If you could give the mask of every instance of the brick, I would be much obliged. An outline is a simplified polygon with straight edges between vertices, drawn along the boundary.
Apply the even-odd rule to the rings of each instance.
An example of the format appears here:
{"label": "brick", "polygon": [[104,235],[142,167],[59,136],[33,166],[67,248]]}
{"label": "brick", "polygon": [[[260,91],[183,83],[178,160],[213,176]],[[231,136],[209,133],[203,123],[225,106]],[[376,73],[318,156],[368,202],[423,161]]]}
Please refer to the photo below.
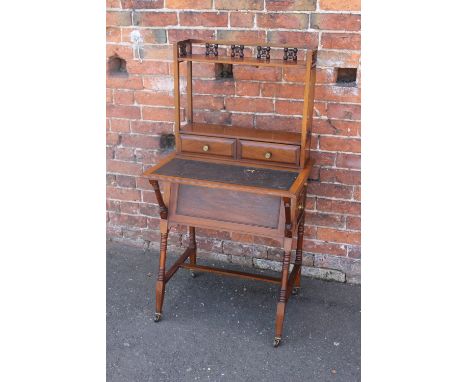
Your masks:
{"label": "brick", "polygon": [[272,271],[280,272],[282,268],[282,263],[278,261],[273,261],[265,259],[253,258],[253,263],[254,267],[261,269],[274,270]]}
{"label": "brick", "polygon": [[117,42],[117,43],[121,41],[121,32],[120,28],[116,27],[106,27],[106,41],[109,42]]}
{"label": "brick", "polygon": [[304,104],[300,101],[282,100],[276,100],[275,105],[275,112],[279,114],[286,115],[302,115],[303,111]]}
{"label": "brick", "polygon": [[361,120],[361,106],[357,104],[348,104],[332,103],[328,103],[327,108],[327,114],[328,118],[336,119]]}
{"label": "brick", "polygon": [[246,127],[252,128],[255,126],[254,119],[254,115],[252,114],[242,114],[232,113],[231,116],[231,122],[233,126]]}
{"label": "brick", "polygon": [[360,31],[361,27],[361,15],[346,14],[312,13],[310,16],[310,29],[329,30],[359,31]]}
{"label": "brick", "polygon": [[165,62],[144,61],[140,63],[139,61],[132,61],[127,64],[127,70],[129,74],[134,74],[165,75],[170,75],[169,63]]}
{"label": "brick", "polygon": [[131,12],[125,11],[107,11],[106,14],[106,26],[128,26],[132,25],[131,22]]}
{"label": "brick", "polygon": [[317,212],[308,212],[306,215],[305,224],[310,225],[326,227],[341,228],[345,229],[345,217],[342,215],[332,214],[328,214]]}
{"label": "brick", "polygon": [[322,48],[327,49],[341,49],[356,50],[360,50],[361,42],[361,35],[356,33],[329,33],[323,32],[321,39],[321,44]]}
{"label": "brick", "polygon": [[360,217],[351,216],[347,216],[346,219],[346,228],[350,230],[356,230],[360,231],[361,229],[361,221]]}
{"label": "brick", "polygon": [[164,122],[144,121],[131,121],[131,132],[141,134],[158,135],[164,133],[171,133],[173,130],[173,123]]}
{"label": "brick", "polygon": [[319,117],[328,115],[327,114],[327,104],[326,102],[314,101],[314,117]]}
{"label": "brick", "polygon": [[336,157],[336,167],[343,168],[354,169],[358,169],[358,171],[361,167],[361,156],[352,154],[338,153]]}
{"label": "brick", "polygon": [[106,7],[107,9],[112,8],[121,8],[121,1],[119,0],[106,0]]}
{"label": "brick", "polygon": [[267,11],[312,11],[316,10],[316,0],[266,0],[265,3]]}
{"label": "brick", "polygon": [[[129,174],[131,175],[116,175],[116,183],[119,187],[128,188],[135,188],[136,186],[136,182],[134,174]],[[124,202],[122,202],[120,207],[123,207]],[[124,208],[121,208],[121,211],[124,212]],[[129,204],[131,203],[127,203],[125,204]]]}
{"label": "brick", "polygon": [[254,24],[254,19],[255,15],[253,13],[245,12],[231,12],[229,16],[230,20],[230,26],[233,27],[239,27],[252,28]]}
{"label": "brick", "polygon": [[134,92],[135,102],[138,104],[143,105],[166,106],[174,106],[174,99],[172,94],[168,92],[141,91]]}
{"label": "brick", "polygon": [[318,32],[307,32],[285,31],[267,31],[267,42],[274,44],[278,44],[291,45],[297,44],[299,46],[306,46],[310,48],[317,48],[318,44]]}
{"label": "brick", "polygon": [[206,96],[200,97],[195,97],[193,100],[193,107],[196,109],[203,109],[220,110],[224,108],[224,97],[219,97],[204,95]]}
{"label": "brick", "polygon": [[118,160],[119,161],[131,162],[135,162],[135,160],[134,149],[130,147],[115,147],[114,150],[114,159]]}
{"label": "brick", "polygon": [[121,2],[122,8],[127,9],[157,9],[164,8],[164,0],[121,0]]}
{"label": "brick", "polygon": [[140,107],[136,106],[111,105],[107,105],[106,110],[106,115],[109,117],[121,118],[136,119],[140,119],[141,117]]}
{"label": "brick", "polygon": [[172,60],[173,56],[173,52],[170,46],[161,45],[157,46],[145,45],[140,50],[141,57],[146,60],[168,60],[166,61]]}
{"label": "brick", "polygon": [[263,97],[288,98],[303,100],[304,90],[304,85],[287,84],[262,83],[261,88],[261,93]]}
{"label": "brick", "polygon": [[143,87],[150,90],[154,91],[165,92],[172,92],[174,88],[174,84],[173,79],[172,77],[158,76],[152,76],[150,77],[148,76],[143,78]]}
{"label": "brick", "polygon": [[223,124],[227,125],[231,124],[231,113],[225,112],[216,112],[212,111],[206,112],[194,111],[193,115],[194,117],[194,122],[202,123],[215,124]]}
{"label": "brick", "polygon": [[247,98],[237,97],[235,98],[226,98],[226,109],[232,111],[253,112],[262,113],[266,113],[273,112],[274,108],[273,101],[268,99],[254,98]]}
{"label": "brick", "polygon": [[112,103],[113,101],[113,90],[111,89],[106,89],[106,103]]}
{"label": "brick", "polygon": [[265,13],[263,14],[257,14],[257,23],[258,27],[276,29],[276,28],[297,29],[307,29],[309,20],[308,15],[304,14],[295,14],[273,13]]}
{"label": "brick", "polygon": [[317,198],[316,203],[317,201],[317,210],[320,211],[332,213],[340,213],[354,215],[360,215],[361,207],[360,203],[356,202],[348,201],[335,200],[331,199]]}
{"label": "brick", "polygon": [[192,62],[192,76],[195,78],[199,77],[200,78],[209,78],[214,79],[215,77],[215,66],[210,63],[206,64],[202,63],[198,63],[194,62],[193,64]]}
{"label": "brick", "polygon": [[132,90],[115,90],[114,93],[114,103],[120,105],[133,105],[134,101],[134,95]]}
{"label": "brick", "polygon": [[111,122],[111,131],[120,132],[129,132],[130,130],[130,121],[125,119],[112,119]]}
{"label": "brick", "polygon": [[106,192],[107,198],[110,199],[122,200],[135,201],[139,201],[141,197],[141,193],[139,190],[133,189],[119,188],[111,187],[107,187]]}
{"label": "brick", "polygon": [[260,94],[260,84],[257,82],[248,82],[236,81],[235,86],[235,94],[239,96],[259,96]]}
{"label": "brick", "polygon": [[320,172],[320,180],[324,182],[337,183],[353,185],[357,185],[361,184],[361,176],[360,171],[329,168],[322,168]]}
{"label": "brick", "polygon": [[336,158],[336,154],[334,153],[316,151],[312,151],[310,155],[310,159],[314,160],[314,164],[320,166],[334,166]]}
{"label": "brick", "polygon": [[305,238],[303,246],[303,249],[308,252],[315,254],[329,254],[341,256],[346,256],[346,247],[342,244],[328,243],[315,240],[309,240]]}
{"label": "brick", "polygon": [[136,25],[140,26],[155,27],[163,26],[178,25],[177,14],[174,12],[134,12],[134,21]]}
{"label": "brick", "polygon": [[252,66],[244,66],[238,65],[233,67],[233,75],[235,80],[245,80],[268,81],[280,81],[282,76],[281,68],[273,67],[261,67],[257,68]]}
{"label": "brick", "polygon": [[107,172],[110,173],[134,175],[141,173],[142,169],[141,165],[136,163],[120,161],[116,160],[108,160],[107,163]]}
{"label": "brick", "polygon": [[348,52],[343,51],[325,50],[318,50],[317,66],[326,67],[334,67],[355,68],[359,65],[360,57],[360,53]]}
{"label": "brick", "polygon": [[316,267],[320,267],[339,270],[346,273],[347,276],[360,274],[360,262],[361,261],[341,256],[335,256],[327,254],[315,254],[314,264]]}
{"label": "brick", "polygon": [[321,136],[319,141],[320,149],[328,151],[352,152],[356,153],[360,153],[361,149],[361,144],[360,139],[348,138],[333,137],[327,136]]}
{"label": "brick", "polygon": [[355,137],[360,136],[360,132],[361,126],[360,122],[352,121],[332,120],[328,118],[326,119],[320,118],[322,119],[314,119],[313,128],[313,134],[320,134],[335,135]]}
{"label": "brick", "polygon": [[232,10],[263,10],[264,4],[264,0],[215,0],[215,9]]}
{"label": "brick", "polygon": [[217,30],[217,39],[220,40],[235,41],[238,43],[253,43],[262,42],[266,41],[266,31],[238,30]]}
{"label": "brick", "polygon": [[219,27],[227,27],[228,23],[228,12],[181,12],[179,15],[179,25],[184,26],[196,26]]}
{"label": "brick", "polygon": [[337,77],[337,72],[336,68],[317,68],[316,75],[316,85],[319,84],[332,84],[336,83]]}
{"label": "brick", "polygon": [[277,116],[259,115],[256,118],[256,124],[258,128],[263,129],[280,130],[297,132],[300,131],[302,119],[295,117]]}
{"label": "brick", "polygon": [[204,94],[227,95],[233,95],[235,92],[235,85],[234,81],[225,80],[227,81],[220,80],[214,81],[210,80],[206,80],[194,79],[193,82],[193,94]]}
{"label": "brick", "polygon": [[120,208],[120,212],[124,214],[137,215],[139,215],[139,203],[127,202],[122,202]]}
{"label": "brick", "polygon": [[359,246],[348,246],[348,257],[351,258],[356,259],[360,259],[361,257],[361,247]]}
{"label": "brick", "polygon": [[120,134],[113,132],[106,132],[106,144],[109,145],[115,145],[119,144],[121,138]]}
{"label": "brick", "polygon": [[354,188],[353,195],[353,199],[360,201],[361,199],[361,187],[359,187],[355,186]]}
{"label": "brick", "polygon": [[216,35],[216,30],[194,29],[175,29],[173,30],[168,30],[168,37],[169,43],[173,43],[181,40],[190,39],[197,39],[206,40],[215,39]]}
{"label": "brick", "polygon": [[307,191],[313,195],[326,197],[330,198],[347,199],[351,199],[353,195],[353,187],[335,184],[313,182],[309,184]]}
{"label": "brick", "polygon": [[299,82],[304,83],[305,79],[305,75],[306,73],[305,68],[292,68],[286,67],[284,68],[283,69],[283,80],[287,82]]}
{"label": "brick", "polygon": [[113,56],[117,56],[124,59],[128,61],[133,59],[133,48],[129,46],[123,45],[111,44],[107,44],[106,47],[106,57],[108,58]]}
{"label": "brick", "polygon": [[344,87],[340,86],[320,85],[315,86],[315,95],[317,100],[327,101],[342,102],[360,103],[360,89],[356,87],[346,86]]}
{"label": "brick", "polygon": [[178,9],[210,9],[212,6],[212,1],[214,0],[166,0],[165,3],[167,8]]}
{"label": "brick", "polygon": [[111,224],[119,226],[126,226],[142,228],[146,228],[147,226],[147,218],[143,216],[129,215],[123,214],[109,213],[110,220]]}
{"label": "brick", "polygon": [[[175,115],[174,108],[158,107],[142,107],[142,119],[146,120],[159,121],[173,122],[175,119]],[[185,118],[181,118],[182,121]]]}
{"label": "brick", "polygon": [[340,11],[359,11],[361,8],[361,1],[359,0],[320,0],[320,10],[335,11],[333,10]]}
{"label": "brick", "polygon": [[352,244],[357,245],[355,244],[360,244],[360,233],[356,232],[352,232],[330,228],[318,227],[317,230],[317,238],[324,241],[328,242],[343,243]]}
{"label": "brick", "polygon": [[107,76],[106,81],[106,86],[109,88],[132,89],[143,89],[143,83],[141,78],[134,77],[132,78],[113,77]]}
{"label": "brick", "polygon": [[335,270],[331,269],[327,269],[312,267],[302,267],[301,275],[329,281],[345,282],[346,278],[345,273]]}
{"label": "brick", "polygon": [[128,147],[136,148],[155,149],[159,148],[159,137],[155,136],[139,135],[129,134],[122,136],[122,145]]}
{"label": "brick", "polygon": [[223,241],[223,253],[235,256],[247,255],[256,258],[267,258],[267,252],[266,248],[261,246],[255,245],[248,245],[240,244],[236,242],[228,241]]}

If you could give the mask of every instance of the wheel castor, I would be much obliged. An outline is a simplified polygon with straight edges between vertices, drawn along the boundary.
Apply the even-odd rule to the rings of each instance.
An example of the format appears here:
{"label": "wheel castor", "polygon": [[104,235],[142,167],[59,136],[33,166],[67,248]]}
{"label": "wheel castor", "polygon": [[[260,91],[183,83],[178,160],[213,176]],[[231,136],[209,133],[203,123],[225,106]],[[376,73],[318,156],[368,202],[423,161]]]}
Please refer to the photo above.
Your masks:
{"label": "wheel castor", "polygon": [[155,313],[154,318],[154,322],[159,322],[161,320],[162,316],[162,314],[160,313]]}
{"label": "wheel castor", "polygon": [[274,342],[274,346],[275,348],[279,346],[281,342],[281,337],[275,337]]}
{"label": "wheel castor", "polygon": [[194,278],[197,276],[195,272],[194,271],[190,271],[190,275],[193,279]]}
{"label": "wheel castor", "polygon": [[292,295],[298,295],[300,290],[300,287],[293,287],[292,291]]}

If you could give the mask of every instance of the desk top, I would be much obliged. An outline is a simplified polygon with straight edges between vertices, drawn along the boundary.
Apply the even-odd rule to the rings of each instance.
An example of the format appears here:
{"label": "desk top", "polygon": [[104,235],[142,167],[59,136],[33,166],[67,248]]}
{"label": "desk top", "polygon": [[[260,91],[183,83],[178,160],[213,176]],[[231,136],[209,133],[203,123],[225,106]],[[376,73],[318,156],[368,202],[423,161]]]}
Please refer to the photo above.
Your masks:
{"label": "desk top", "polygon": [[265,168],[261,168],[249,166],[242,166],[208,162],[179,158],[176,157],[149,174],[169,176],[192,179],[232,184],[237,185],[280,190],[285,191],[289,190],[300,173],[293,171],[287,171]]}

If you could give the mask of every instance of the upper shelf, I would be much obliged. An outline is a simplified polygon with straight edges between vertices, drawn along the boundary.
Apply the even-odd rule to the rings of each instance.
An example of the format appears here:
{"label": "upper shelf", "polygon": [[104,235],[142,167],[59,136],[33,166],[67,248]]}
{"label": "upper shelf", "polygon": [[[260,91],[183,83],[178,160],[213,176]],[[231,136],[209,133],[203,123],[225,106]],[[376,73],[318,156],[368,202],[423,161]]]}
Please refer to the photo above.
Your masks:
{"label": "upper shelf", "polygon": [[[305,67],[309,64],[315,67],[317,55],[317,50],[300,47],[280,45],[267,44],[260,42],[257,44],[248,44],[217,40],[210,41],[196,40],[189,39],[177,42],[174,53],[179,62],[185,61],[248,65],[254,66],[293,67]],[[255,53],[253,57],[244,57],[244,51],[245,47],[249,47],[253,48]],[[298,53],[301,49],[306,51],[306,60],[298,59]],[[205,54],[200,54],[200,47],[195,52],[192,45],[204,46]],[[283,59],[271,58],[270,53],[274,56],[282,55]],[[220,46],[222,47],[220,53],[218,49]],[[250,50],[247,56],[251,54]]]}

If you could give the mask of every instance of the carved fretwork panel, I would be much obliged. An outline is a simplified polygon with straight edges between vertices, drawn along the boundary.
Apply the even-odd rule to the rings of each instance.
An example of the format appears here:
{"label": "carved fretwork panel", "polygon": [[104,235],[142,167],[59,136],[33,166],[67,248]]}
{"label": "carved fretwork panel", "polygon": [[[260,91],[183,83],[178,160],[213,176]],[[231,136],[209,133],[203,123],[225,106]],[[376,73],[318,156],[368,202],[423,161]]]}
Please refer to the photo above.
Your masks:
{"label": "carved fretwork panel", "polygon": [[257,46],[257,58],[259,59],[264,58],[268,60],[270,59],[270,52],[271,48],[269,47],[265,47]]}

